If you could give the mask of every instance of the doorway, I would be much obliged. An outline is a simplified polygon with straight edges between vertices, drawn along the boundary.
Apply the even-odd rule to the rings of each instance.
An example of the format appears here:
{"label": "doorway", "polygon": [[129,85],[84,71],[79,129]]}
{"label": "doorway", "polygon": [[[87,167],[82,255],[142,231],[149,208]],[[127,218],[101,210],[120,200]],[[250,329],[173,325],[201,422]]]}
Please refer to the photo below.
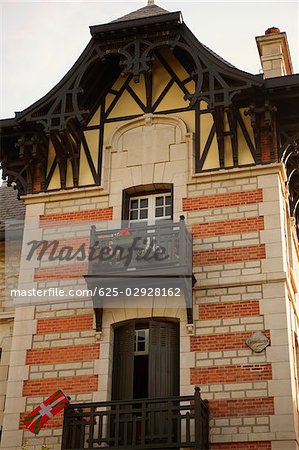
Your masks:
{"label": "doorway", "polygon": [[115,329],[112,388],[112,400],[128,400],[146,398],[152,399],[170,397],[179,395],[179,323],[156,319],[151,319],[142,321],[133,320]]}

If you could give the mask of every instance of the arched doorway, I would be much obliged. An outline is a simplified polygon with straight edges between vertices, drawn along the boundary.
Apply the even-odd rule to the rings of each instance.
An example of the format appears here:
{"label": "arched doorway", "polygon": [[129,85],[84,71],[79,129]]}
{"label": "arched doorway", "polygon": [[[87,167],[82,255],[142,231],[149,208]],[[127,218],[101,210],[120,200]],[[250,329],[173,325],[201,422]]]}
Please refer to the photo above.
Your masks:
{"label": "arched doorway", "polygon": [[125,323],[115,329],[113,365],[112,394],[112,400],[127,400],[145,398],[159,398],[175,396],[179,396],[179,322],[169,321],[161,319],[145,319],[143,320],[133,320]]}

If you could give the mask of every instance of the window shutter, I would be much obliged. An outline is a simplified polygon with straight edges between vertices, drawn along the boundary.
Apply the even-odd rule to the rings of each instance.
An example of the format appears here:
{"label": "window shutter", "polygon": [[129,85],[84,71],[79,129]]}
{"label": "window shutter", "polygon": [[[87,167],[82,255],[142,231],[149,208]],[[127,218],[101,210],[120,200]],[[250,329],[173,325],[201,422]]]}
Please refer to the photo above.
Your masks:
{"label": "window shutter", "polygon": [[135,322],[132,321],[122,327],[115,330],[114,355],[113,375],[112,396],[112,400],[129,400],[133,398],[133,382],[134,360],[134,344]]}
{"label": "window shutter", "polygon": [[161,322],[152,320],[149,324],[149,338],[150,342],[149,361],[149,398],[160,398],[179,395],[179,328],[177,323],[167,322]]}

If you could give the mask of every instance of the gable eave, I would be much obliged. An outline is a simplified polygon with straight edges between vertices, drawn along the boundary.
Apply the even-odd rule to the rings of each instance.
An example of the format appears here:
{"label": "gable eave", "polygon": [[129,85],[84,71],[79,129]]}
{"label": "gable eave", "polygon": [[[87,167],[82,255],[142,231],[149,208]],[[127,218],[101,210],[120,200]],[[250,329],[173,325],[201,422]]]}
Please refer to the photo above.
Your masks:
{"label": "gable eave", "polygon": [[63,77],[51,90],[38,100],[23,110],[15,113],[15,119],[18,123],[25,119],[26,116],[34,112],[34,110],[38,109],[50,102],[52,98],[54,98],[57,93],[64,88],[64,86],[80,69],[80,67],[89,53],[92,49],[93,45],[93,38],[89,42],[79,57],[73,65],[69,70]]}
{"label": "gable eave", "polygon": [[110,31],[114,39],[121,37],[123,38],[125,32],[132,30],[133,34],[138,30],[146,29],[150,26],[154,24],[160,29],[166,25],[169,26],[177,24],[181,24],[181,12],[174,12],[161,15],[132,20],[111,23],[90,27],[92,37],[91,39],[77,60],[70,69],[64,76],[51,90],[38,100],[23,110],[15,113],[15,119],[17,123],[22,123],[28,116],[32,116],[36,111],[46,106],[57,98],[57,97],[67,86],[72,78],[76,79],[84,67],[85,62],[87,61],[91,52],[93,51],[95,42],[101,35],[107,37]]}
{"label": "gable eave", "polygon": [[161,15],[138,19],[98,25],[90,28],[92,36],[91,39],[77,60],[70,69],[64,76],[51,90],[38,100],[23,110],[15,113],[15,120],[19,123],[26,120],[26,116],[31,115],[37,110],[46,105],[56,98],[57,94],[64,89],[66,85],[72,77],[76,78],[90,53],[93,50],[95,41],[103,34],[106,38],[110,31],[114,38],[120,37],[124,36],[125,31],[132,30],[135,34],[137,29],[141,30],[155,24],[160,27],[166,24],[181,24],[181,12],[174,12]]}
{"label": "gable eave", "polygon": [[266,79],[265,82],[265,87],[269,89],[278,88],[289,88],[298,87],[299,89],[299,73],[288,75],[276,77]]}
{"label": "gable eave", "polygon": [[171,23],[182,23],[182,15],[180,11],[176,11],[178,12],[173,12],[159,15],[151,16],[142,18],[132,19],[116,22],[112,22],[105,24],[100,25],[90,26],[90,32],[92,36],[100,35],[104,33],[115,33],[121,31],[123,36],[124,32],[130,29],[141,29],[150,25],[156,24]]}
{"label": "gable eave", "polygon": [[252,74],[248,72],[242,70],[234,66],[230,63],[218,55],[208,47],[200,42],[197,38],[184,22],[182,25],[185,33],[196,48],[200,52],[198,53],[205,57],[213,64],[217,66],[224,71],[227,75],[230,75],[235,78],[252,83],[256,86],[262,86],[264,81],[262,74]]}
{"label": "gable eave", "polygon": [[195,56],[202,57],[210,63],[222,73],[236,80],[239,80],[249,87],[258,87],[263,85],[264,82],[262,74],[254,75],[237,68],[228,63],[199,41],[182,20],[182,16],[180,12],[173,12],[149,17],[117,22],[112,22],[108,24],[92,26],[90,28],[92,38],[75,63],[66,74],[48,93],[21,112],[16,112],[15,117],[16,122],[20,123],[30,116],[32,122],[32,115],[41,108],[45,107],[57,98],[63,91],[69,87],[71,78],[76,79],[80,72],[84,69],[84,65],[94,48],[94,44],[99,39],[104,41],[107,37],[116,39],[123,38],[127,32],[138,34],[144,30],[148,30],[151,26],[156,25],[160,29],[167,25],[168,28],[173,26],[181,28],[182,33],[189,41],[193,47]]}
{"label": "gable eave", "polygon": [[17,125],[16,119],[14,118],[6,118],[4,119],[0,119],[0,134],[2,129],[9,128],[13,127]]}

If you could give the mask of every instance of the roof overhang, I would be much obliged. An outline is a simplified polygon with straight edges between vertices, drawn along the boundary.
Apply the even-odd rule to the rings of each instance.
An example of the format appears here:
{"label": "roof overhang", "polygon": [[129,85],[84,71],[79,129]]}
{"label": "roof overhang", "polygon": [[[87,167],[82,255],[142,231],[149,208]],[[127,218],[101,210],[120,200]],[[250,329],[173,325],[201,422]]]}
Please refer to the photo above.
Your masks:
{"label": "roof overhang", "polygon": [[269,78],[263,81],[266,89],[285,88],[290,88],[299,87],[299,73],[297,74],[288,75],[277,77]]}
{"label": "roof overhang", "polygon": [[153,25],[157,28],[166,24],[181,24],[183,20],[182,15],[180,11],[177,12],[174,12],[160,15],[118,22],[113,22],[106,24],[90,26],[90,32],[93,37],[99,37],[101,36],[107,38],[107,34],[114,34],[119,31],[121,31],[122,35],[129,32],[129,30],[135,32],[139,29]]}

